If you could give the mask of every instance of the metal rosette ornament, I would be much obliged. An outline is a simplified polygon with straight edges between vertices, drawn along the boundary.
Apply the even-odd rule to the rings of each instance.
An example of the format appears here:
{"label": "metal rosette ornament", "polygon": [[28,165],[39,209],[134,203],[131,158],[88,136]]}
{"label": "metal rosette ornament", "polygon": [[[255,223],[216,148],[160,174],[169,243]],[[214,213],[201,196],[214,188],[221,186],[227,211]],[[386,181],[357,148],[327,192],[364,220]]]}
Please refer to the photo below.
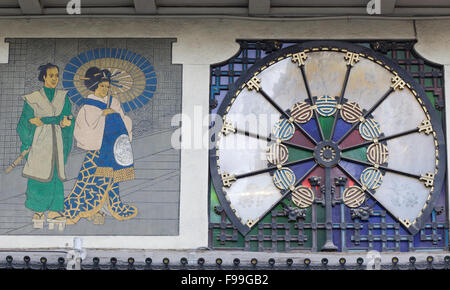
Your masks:
{"label": "metal rosette ornament", "polygon": [[352,124],[360,122],[358,131],[360,136],[365,140],[375,142],[366,148],[365,157],[373,166],[365,168],[362,172],[360,178],[361,187],[357,186],[351,186],[345,189],[343,193],[343,200],[344,204],[351,208],[356,208],[362,205],[365,201],[366,194],[365,193],[366,190],[375,190],[381,186],[383,178],[383,173],[379,168],[380,165],[387,165],[388,157],[388,149],[385,143],[379,143],[378,140],[382,134],[381,126],[377,121],[372,118],[365,119],[363,116],[363,109],[355,102],[345,102],[340,108],[340,118],[347,123]]}
{"label": "metal rosette ornament", "polygon": [[295,129],[294,125],[288,120],[284,119],[280,119],[275,125],[273,129],[273,135],[277,140],[275,144],[273,144],[267,148],[267,160],[271,163],[277,166],[277,170],[273,173],[273,181],[275,186],[281,190],[285,190],[293,186],[295,182],[295,174],[291,169],[287,168],[283,168],[282,165],[287,161],[289,157],[289,153],[287,147],[280,143],[284,141],[291,139],[294,135]]}
{"label": "metal rosette ornament", "polygon": [[91,67],[97,67],[100,69],[108,69],[111,73],[111,81],[110,94],[120,102],[124,111],[127,112],[143,107],[153,96],[156,90],[157,82],[156,72],[150,62],[144,57],[127,49],[121,48],[97,48],[79,54],[71,59],[64,68],[63,77],[63,86],[68,91],[68,95],[73,102],[80,106],[83,104],[83,99],[93,92],[87,89],[84,83],[86,71]]}
{"label": "metal rosette ornament", "polygon": [[[293,171],[286,167],[282,167],[284,163],[286,163],[289,158],[289,151],[287,147],[280,142],[292,139],[295,131],[295,126],[289,121],[293,120],[280,119],[275,125],[273,129],[273,135],[276,139],[276,143],[270,145],[267,149],[267,159],[269,163],[277,166],[277,170],[273,173],[273,182],[276,187],[281,190],[291,190],[291,200],[298,208],[306,208],[312,205],[314,201],[314,192],[309,188],[302,185],[295,187],[296,177]],[[313,117],[313,108],[305,102],[300,102],[293,105],[291,109],[291,116],[295,122],[304,123],[308,122]]]}

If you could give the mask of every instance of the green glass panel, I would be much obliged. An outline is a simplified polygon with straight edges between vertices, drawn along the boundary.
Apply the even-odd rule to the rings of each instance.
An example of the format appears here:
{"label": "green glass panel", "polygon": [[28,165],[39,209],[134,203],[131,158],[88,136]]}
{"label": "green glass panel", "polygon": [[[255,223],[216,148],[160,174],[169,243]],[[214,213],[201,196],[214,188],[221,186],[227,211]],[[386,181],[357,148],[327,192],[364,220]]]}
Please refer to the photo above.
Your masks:
{"label": "green glass panel", "polygon": [[317,206],[316,204],[316,222],[321,223],[327,222],[326,221],[326,219],[325,206],[323,206],[318,204]]}
{"label": "green glass panel", "polygon": [[400,60],[405,59],[405,52],[403,51],[397,51],[396,55],[398,60],[399,58]]}
{"label": "green glass panel", "polygon": [[326,140],[330,139],[330,137],[334,121],[334,117],[333,116],[327,117],[319,116],[319,122],[323,132],[324,136],[324,137]]}
{"label": "green glass panel", "polygon": [[285,248],[285,243],[283,242],[277,242],[277,251],[281,251],[280,252],[287,250]]}
{"label": "green glass panel", "polygon": [[342,156],[345,157],[355,159],[362,161],[368,161],[366,153],[367,149],[366,147],[361,147],[355,149],[342,152],[341,153]]}
{"label": "green glass panel", "polygon": [[247,235],[257,235],[258,233],[258,227],[255,225],[250,231]]}
{"label": "green glass panel", "polygon": [[433,92],[431,92],[427,91],[426,94],[428,97],[428,98],[432,104],[432,106],[435,111],[438,115],[441,120],[443,120],[442,116],[442,112],[436,109],[436,105],[435,107],[436,102],[436,98],[434,97]]}
{"label": "green glass panel", "polygon": [[[320,205],[316,205],[316,223],[325,223],[326,221],[326,210],[324,206]],[[317,240],[317,247],[318,251],[320,251],[326,241],[326,231],[322,229],[317,229],[317,236],[316,234]]]}
{"label": "green glass panel", "polygon": [[250,241],[249,243],[250,247],[250,251],[258,251],[258,241]]}
{"label": "green glass panel", "polygon": [[224,246],[220,243],[221,242],[217,240],[217,236],[219,236],[221,232],[221,229],[214,229],[213,232],[213,245],[216,247],[222,247]]}
{"label": "green glass panel", "polygon": [[312,156],[312,152],[288,146],[287,145],[288,149],[289,157],[287,162],[289,162],[304,159]]}
{"label": "green glass panel", "polygon": [[210,205],[210,222],[213,223],[220,223],[221,221],[221,216],[215,213],[214,209],[215,206],[220,206],[214,186],[211,183]]}

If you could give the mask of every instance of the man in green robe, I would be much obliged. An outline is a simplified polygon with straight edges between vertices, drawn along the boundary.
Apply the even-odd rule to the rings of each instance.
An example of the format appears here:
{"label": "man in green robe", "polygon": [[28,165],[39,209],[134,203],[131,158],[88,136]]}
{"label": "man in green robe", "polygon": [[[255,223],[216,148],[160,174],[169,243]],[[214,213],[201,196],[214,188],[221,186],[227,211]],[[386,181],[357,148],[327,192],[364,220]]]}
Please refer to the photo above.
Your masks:
{"label": "man in green robe", "polygon": [[43,223],[45,219],[44,212],[48,212],[48,221],[63,219],[62,215],[57,212],[64,210],[64,193],[63,182],[66,178],[64,167],[72,146],[72,139],[75,122],[71,118],[71,104],[66,91],[56,89],[59,79],[59,69],[56,65],[50,64],[40,66],[39,80],[44,83],[43,89],[22,97],[24,101],[23,110],[17,127],[17,131],[22,142],[21,151],[29,150],[26,156],[26,161],[23,171],[23,176],[28,178],[25,206],[36,213],[33,216],[33,224],[35,228],[43,228]]}

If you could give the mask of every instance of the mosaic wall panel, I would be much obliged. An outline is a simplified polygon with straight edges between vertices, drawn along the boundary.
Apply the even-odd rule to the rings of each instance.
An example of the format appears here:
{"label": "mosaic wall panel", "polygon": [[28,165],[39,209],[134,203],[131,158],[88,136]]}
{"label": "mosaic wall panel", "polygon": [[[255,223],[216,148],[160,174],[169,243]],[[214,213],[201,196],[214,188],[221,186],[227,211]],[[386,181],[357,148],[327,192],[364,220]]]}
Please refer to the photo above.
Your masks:
{"label": "mosaic wall panel", "polygon": [[[174,39],[6,39],[10,44],[9,63],[0,65],[0,207],[0,235],[178,235],[179,211],[180,152],[171,147],[170,138],[176,127],[170,125],[171,117],[181,112],[181,66],[171,63],[171,49]],[[11,165],[16,165],[9,173],[4,172]]]}

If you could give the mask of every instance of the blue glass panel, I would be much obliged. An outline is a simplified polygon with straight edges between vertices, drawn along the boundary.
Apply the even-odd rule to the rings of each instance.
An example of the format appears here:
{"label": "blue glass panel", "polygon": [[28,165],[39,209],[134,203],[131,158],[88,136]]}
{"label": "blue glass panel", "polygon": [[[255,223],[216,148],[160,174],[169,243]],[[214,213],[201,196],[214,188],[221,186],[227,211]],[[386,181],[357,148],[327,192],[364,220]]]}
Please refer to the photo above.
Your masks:
{"label": "blue glass panel", "polygon": [[352,163],[342,160],[341,159],[340,164],[349,174],[350,174],[359,181],[360,180],[360,176],[362,172],[366,167],[355,163]]}
{"label": "blue glass panel", "polygon": [[307,123],[301,125],[302,128],[311,136],[318,142],[322,141],[321,140],[319,131],[315,118],[311,118]]}
{"label": "blue glass panel", "polygon": [[315,163],[314,161],[309,161],[307,162],[306,162],[292,166],[289,167],[294,173],[297,179],[298,178],[302,178],[312,167]]}
{"label": "blue glass panel", "polygon": [[337,141],[352,127],[352,124],[346,122],[341,119],[338,119],[337,123],[336,121],[336,126],[334,134],[332,140],[336,142]]}

